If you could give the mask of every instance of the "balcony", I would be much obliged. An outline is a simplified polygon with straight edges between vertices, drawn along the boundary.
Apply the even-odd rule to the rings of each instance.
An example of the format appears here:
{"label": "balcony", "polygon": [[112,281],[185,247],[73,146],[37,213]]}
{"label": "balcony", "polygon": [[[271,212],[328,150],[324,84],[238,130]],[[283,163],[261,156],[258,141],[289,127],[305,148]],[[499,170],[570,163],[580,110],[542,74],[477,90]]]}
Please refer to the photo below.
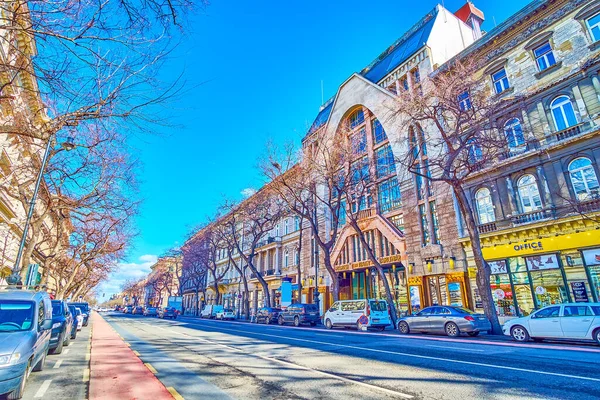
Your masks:
{"label": "balcony", "polygon": [[252,279],[256,279],[257,277],[256,273],[252,272],[250,273],[250,277],[248,278]]}
{"label": "balcony", "polygon": [[585,214],[600,211],[600,197],[596,197],[586,200],[582,200],[576,203],[569,205],[568,208],[571,209],[571,212],[575,211],[581,214]]}
{"label": "balcony", "polygon": [[478,230],[480,234],[483,234],[493,232],[497,230],[498,229],[496,223],[497,222],[489,222],[491,223],[482,224],[478,225]]}
{"label": "balcony", "polygon": [[521,214],[512,216],[511,220],[514,225],[518,225],[530,223],[548,219],[554,218],[554,208],[549,208],[547,209],[543,209]]}
{"label": "balcony", "polygon": [[556,140],[559,141],[565,140],[572,137],[579,135],[588,130],[585,128],[589,128],[589,122],[583,122],[568,128],[562,130],[555,133]]}
{"label": "balcony", "polygon": [[358,211],[357,220],[361,220],[370,218],[372,217],[374,213],[374,209],[373,208],[370,208],[366,209]]}
{"label": "balcony", "polygon": [[275,274],[275,270],[273,269],[268,269],[266,272],[266,276],[270,276]]}

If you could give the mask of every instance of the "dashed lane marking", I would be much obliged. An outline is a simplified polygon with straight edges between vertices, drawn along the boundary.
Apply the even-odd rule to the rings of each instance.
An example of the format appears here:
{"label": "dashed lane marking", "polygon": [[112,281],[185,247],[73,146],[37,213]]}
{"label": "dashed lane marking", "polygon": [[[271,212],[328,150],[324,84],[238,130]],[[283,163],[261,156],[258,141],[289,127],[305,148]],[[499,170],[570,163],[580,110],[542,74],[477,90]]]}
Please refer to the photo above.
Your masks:
{"label": "dashed lane marking", "polygon": [[65,349],[62,354],[67,355],[69,353],[70,349]]}
{"label": "dashed lane marking", "polygon": [[167,387],[167,389],[171,395],[172,395],[175,400],[184,400],[184,398],[177,392],[175,388],[171,387]]}
{"label": "dashed lane marking", "polygon": [[63,361],[63,359],[59,359],[55,364],[53,367],[53,369],[58,369],[61,365]]}
{"label": "dashed lane marking", "polygon": [[45,380],[37,391],[34,396],[34,398],[39,398],[43,397],[50,385],[52,381],[53,380]]}
{"label": "dashed lane marking", "polygon": [[144,364],[150,371],[151,372],[156,375],[157,374],[157,370],[149,363],[144,363]]}
{"label": "dashed lane marking", "polygon": [[460,350],[470,352],[484,352],[487,350],[475,349],[469,349],[458,347],[452,347],[432,345],[423,345],[426,347],[439,348],[447,350]]}

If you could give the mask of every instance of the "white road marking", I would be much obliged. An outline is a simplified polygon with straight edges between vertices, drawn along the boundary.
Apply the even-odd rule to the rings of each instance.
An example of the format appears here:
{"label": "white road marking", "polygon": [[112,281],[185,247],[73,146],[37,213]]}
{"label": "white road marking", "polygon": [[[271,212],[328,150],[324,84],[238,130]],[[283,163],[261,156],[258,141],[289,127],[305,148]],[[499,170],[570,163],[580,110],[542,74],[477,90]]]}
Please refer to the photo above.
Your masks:
{"label": "white road marking", "polygon": [[61,365],[63,361],[63,359],[59,359],[54,366],[53,369],[58,369]]}
{"label": "white road marking", "polygon": [[70,350],[71,349],[65,349],[63,352],[64,355],[68,354]]}
{"label": "white road marking", "polygon": [[53,380],[45,380],[40,387],[36,393],[35,392],[34,398],[39,398],[43,397],[50,385],[52,381]]}
{"label": "white road marking", "polygon": [[[255,332],[251,333],[260,336],[272,337],[281,339],[333,346],[371,352],[396,355],[413,358],[432,360],[483,367],[522,372],[567,378],[585,380],[589,381],[600,382],[600,378],[594,378],[574,375],[551,372],[532,370],[530,369],[498,365],[445,358],[440,357],[420,355],[408,353],[385,350],[333,343],[277,335]],[[248,333],[246,331],[227,328],[221,328],[221,330],[227,331]]]}
{"label": "white road marking", "polygon": [[485,352],[485,350],[477,349],[469,349],[458,347],[436,346],[438,345],[424,345],[425,347],[429,347],[445,349],[448,350],[448,349],[453,350],[460,350],[470,352]]}

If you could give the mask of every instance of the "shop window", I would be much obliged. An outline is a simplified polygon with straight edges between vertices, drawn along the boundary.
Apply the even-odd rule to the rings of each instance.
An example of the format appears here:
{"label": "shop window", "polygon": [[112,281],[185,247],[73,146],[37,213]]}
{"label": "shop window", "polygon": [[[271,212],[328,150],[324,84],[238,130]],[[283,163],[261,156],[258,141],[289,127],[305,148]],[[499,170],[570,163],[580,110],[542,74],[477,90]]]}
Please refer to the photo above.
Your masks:
{"label": "shop window", "polygon": [[508,145],[511,149],[519,147],[524,145],[525,143],[522,127],[520,122],[518,118],[513,118],[506,122],[504,129],[505,136],[507,141]]}
{"label": "shop window", "polygon": [[422,307],[421,298],[421,287],[419,286],[409,286],[410,306],[411,309],[413,313],[416,313],[420,311]]}
{"label": "shop window", "polygon": [[568,301],[567,290],[560,269],[548,269],[550,270],[536,271],[532,271],[531,276],[537,307],[540,308],[554,304],[561,304]]}
{"label": "shop window", "polygon": [[398,182],[396,177],[392,177],[378,185],[378,196],[380,211],[383,213],[388,212],[392,210],[398,209],[402,205],[400,191]]}
{"label": "shop window", "polygon": [[448,291],[446,282],[446,278],[443,274],[439,276],[432,276],[428,277],[429,289],[431,305],[435,306],[442,305],[449,305],[448,300]]}
{"label": "shop window", "polygon": [[499,317],[512,317],[517,315],[514,305],[513,292],[510,282],[509,274],[505,273],[503,274],[499,274],[491,275],[490,279],[492,295],[495,305],[496,311]]}
{"label": "shop window", "polygon": [[550,106],[553,117],[557,131],[560,131],[576,125],[578,122],[575,113],[573,105],[569,97],[563,95],[558,97],[552,101],[551,106]]}
{"label": "shop window", "polygon": [[586,23],[589,30],[591,36],[594,42],[600,41],[600,13],[586,20]]}
{"label": "shop window", "polygon": [[376,150],[375,155],[376,170],[377,178],[381,178],[389,175],[396,172],[394,158],[391,147],[392,146],[386,145]]}
{"label": "shop window", "polygon": [[378,119],[374,119],[372,125],[373,136],[374,144],[376,145],[388,139],[386,133]]}
{"label": "shop window", "polygon": [[491,75],[495,91],[498,94],[502,93],[510,87],[505,68],[502,68]]}
{"label": "shop window", "polygon": [[521,212],[526,213],[531,212],[542,209],[542,204],[540,195],[536,180],[534,176],[529,174],[523,176],[518,180],[517,185],[518,192],[521,204]]}
{"label": "shop window", "polygon": [[549,42],[547,42],[542,45],[538,47],[533,50],[536,60],[539,71],[543,71],[556,64],[556,60],[554,55],[553,50]]}
{"label": "shop window", "polygon": [[568,168],[574,193],[578,200],[586,200],[597,197],[600,193],[600,187],[597,176],[591,161],[587,158],[581,157],[574,160],[570,163]]}
{"label": "shop window", "polygon": [[475,200],[476,198],[476,206],[480,225],[481,224],[491,223],[495,221],[495,216],[494,207],[490,191],[488,188],[480,188],[476,193]]}

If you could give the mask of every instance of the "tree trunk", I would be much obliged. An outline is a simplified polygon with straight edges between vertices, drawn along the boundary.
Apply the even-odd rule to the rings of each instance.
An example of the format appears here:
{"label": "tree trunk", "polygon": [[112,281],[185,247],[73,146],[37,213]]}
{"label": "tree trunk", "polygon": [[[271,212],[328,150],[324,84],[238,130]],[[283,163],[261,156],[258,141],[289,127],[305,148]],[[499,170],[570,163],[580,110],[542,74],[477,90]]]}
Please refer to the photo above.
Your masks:
{"label": "tree trunk", "polygon": [[332,265],[331,260],[329,249],[326,250],[328,251],[324,251],[324,263],[326,268],[329,273],[332,280],[331,288],[333,300],[334,302],[339,300],[339,280],[337,272],[334,269]]}
{"label": "tree trunk", "polygon": [[478,229],[474,219],[473,210],[463,189],[458,183],[452,186],[455,194],[468,231],[475,264],[477,269],[476,280],[479,293],[481,297],[485,314],[490,321],[492,326],[492,333],[500,335],[502,332],[494,302],[490,282],[491,271],[488,264],[483,257]]}
{"label": "tree trunk", "polygon": [[296,299],[296,303],[301,303],[302,291],[302,274],[301,263],[300,263],[302,247],[303,234],[303,230],[302,225],[304,219],[300,218],[299,225],[300,230],[299,237],[298,256],[296,260],[295,260],[297,268],[297,277],[298,295],[298,299]]}
{"label": "tree trunk", "polygon": [[245,318],[245,319],[249,319],[249,292],[248,283],[244,273],[242,276],[244,288],[244,292],[242,300],[243,301],[242,308],[242,312]]}

